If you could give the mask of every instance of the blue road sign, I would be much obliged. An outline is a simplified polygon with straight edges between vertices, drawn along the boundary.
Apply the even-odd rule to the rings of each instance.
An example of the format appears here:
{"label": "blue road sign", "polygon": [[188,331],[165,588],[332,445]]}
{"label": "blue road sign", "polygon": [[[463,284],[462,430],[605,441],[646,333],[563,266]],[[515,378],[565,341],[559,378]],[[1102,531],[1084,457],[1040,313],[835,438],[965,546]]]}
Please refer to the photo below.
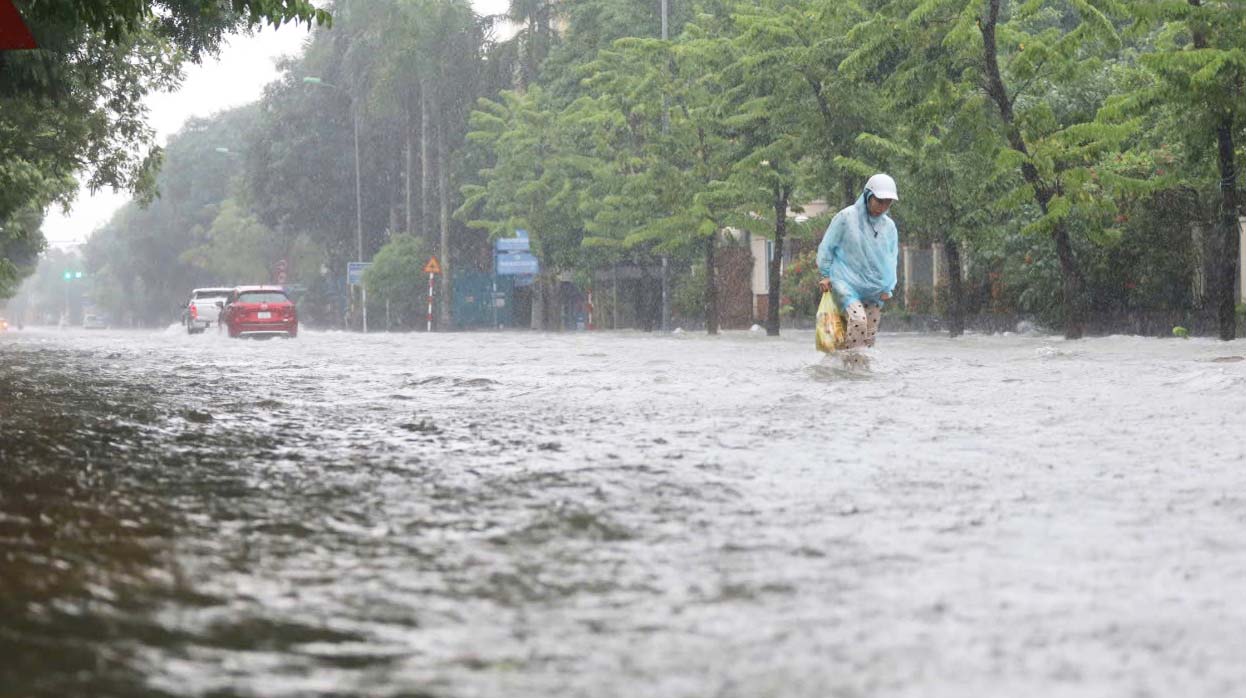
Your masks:
{"label": "blue road sign", "polygon": [[495,251],[499,253],[506,252],[528,252],[530,249],[530,241],[526,230],[516,229],[516,238],[502,238],[495,240]]}
{"label": "blue road sign", "polygon": [[503,238],[495,240],[495,274],[502,276],[530,276],[540,273],[539,260],[530,252],[530,241],[527,231],[522,229],[517,229],[515,238]]}
{"label": "blue road sign", "polygon": [[532,275],[540,272],[538,259],[530,253],[524,252],[511,252],[497,255],[495,267],[495,273],[502,276],[513,275]]}
{"label": "blue road sign", "polygon": [[372,262],[348,262],[347,277],[347,283],[350,285],[358,285],[362,284],[362,278],[366,269],[371,266]]}

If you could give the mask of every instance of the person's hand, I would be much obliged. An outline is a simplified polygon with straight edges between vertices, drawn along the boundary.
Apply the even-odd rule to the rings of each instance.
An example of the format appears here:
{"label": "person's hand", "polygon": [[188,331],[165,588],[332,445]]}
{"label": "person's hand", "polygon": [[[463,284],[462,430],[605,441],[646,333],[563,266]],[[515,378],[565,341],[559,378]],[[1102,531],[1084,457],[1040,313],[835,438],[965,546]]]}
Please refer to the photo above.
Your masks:
{"label": "person's hand", "polygon": [[821,278],[818,283],[819,289],[823,292],[827,292],[831,290],[831,286],[830,282],[828,278]]}
{"label": "person's hand", "polygon": [[889,292],[884,292],[880,294],[880,299],[884,301],[891,300],[892,296]]}

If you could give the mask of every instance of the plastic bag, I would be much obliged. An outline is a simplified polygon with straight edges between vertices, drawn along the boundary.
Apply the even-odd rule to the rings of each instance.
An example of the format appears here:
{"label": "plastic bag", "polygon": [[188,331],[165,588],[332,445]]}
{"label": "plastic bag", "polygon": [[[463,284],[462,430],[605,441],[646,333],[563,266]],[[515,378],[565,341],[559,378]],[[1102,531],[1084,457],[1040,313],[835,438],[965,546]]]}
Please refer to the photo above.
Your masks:
{"label": "plastic bag", "polygon": [[830,291],[824,291],[816,315],[815,345],[818,350],[828,354],[845,347],[846,323]]}

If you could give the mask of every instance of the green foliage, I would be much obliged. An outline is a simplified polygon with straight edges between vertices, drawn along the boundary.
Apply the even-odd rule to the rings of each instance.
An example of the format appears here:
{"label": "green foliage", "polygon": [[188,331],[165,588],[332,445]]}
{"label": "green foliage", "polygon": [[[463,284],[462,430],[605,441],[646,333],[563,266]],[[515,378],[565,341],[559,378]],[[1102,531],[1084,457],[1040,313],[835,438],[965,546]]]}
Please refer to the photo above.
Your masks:
{"label": "green foliage", "polygon": [[245,210],[233,199],[226,199],[220,206],[220,210],[208,229],[197,236],[204,242],[179,254],[179,260],[229,285],[263,283],[269,282],[275,262],[286,254],[286,246],[282,240]]}
{"label": "green foliage", "polygon": [[816,264],[816,250],[811,250],[793,258],[787,266],[782,281],[782,288],[780,312],[782,316],[806,319],[811,322],[815,315],[820,301],[820,292],[818,288],[818,282],[821,276]]}
{"label": "green foliage", "polygon": [[98,34],[110,44],[122,44],[133,34],[148,32],[185,52],[196,61],[205,53],[213,54],[227,33],[266,24],[278,26],[286,22],[327,25],[331,24],[331,15],[307,0],[231,0],[226,3],[209,0],[64,0],[60,2],[37,2],[33,0],[18,0],[16,4],[42,48],[40,30],[44,27],[55,27]]}
{"label": "green foliage", "polygon": [[557,113],[544,90],[535,86],[525,93],[504,92],[496,102],[482,100],[472,115],[468,142],[491,155],[492,163],[480,171],[480,184],[463,187],[465,200],[456,215],[469,221],[468,226],[486,231],[491,239],[514,236],[517,229],[528,230],[534,253],[553,268],[576,267],[587,254],[581,247],[587,229],[580,208],[590,204],[590,196],[601,189],[595,175],[606,174],[603,164],[576,150],[584,142],[568,123],[569,119]]}
{"label": "green foliage", "polygon": [[[96,285],[96,279],[84,267],[82,258],[75,253],[51,247],[44,252],[37,265],[32,264],[25,270],[29,275],[21,285],[20,290],[8,301],[6,314],[10,323],[18,322],[40,324],[56,324],[68,312],[67,320],[72,321],[84,304],[89,302]],[[83,278],[74,278],[67,282],[62,275],[66,272],[86,271]]]}
{"label": "green foliage", "polygon": [[23,277],[33,271],[38,254],[43,250],[43,236],[38,232],[43,216],[34,208],[28,208],[10,217],[7,223],[0,225],[0,299],[12,297],[16,292],[18,284]]}
{"label": "green foliage", "polygon": [[[266,23],[276,25],[288,22],[328,24],[329,15],[305,0],[232,0],[228,4],[209,0],[71,0],[64,2],[36,2],[20,0],[15,4],[39,45],[37,50],[6,52],[0,59],[0,251],[0,279],[0,294],[11,292],[12,275],[20,266],[20,250],[40,248],[42,235],[26,230],[14,219],[29,211],[43,211],[52,204],[68,206],[77,190],[77,178],[85,175],[89,188],[129,189],[145,201],[151,196],[162,153],[152,144],[153,132],[147,125],[144,101],[150,93],[173,89],[180,82],[184,64],[215,53],[227,35]],[[19,248],[10,255],[9,246]]]}
{"label": "green foliage", "polygon": [[[354,125],[358,123],[364,257],[379,249],[372,298],[402,303],[426,290],[398,288],[404,272],[381,272],[424,260],[441,231],[440,203],[456,211],[445,232],[459,264],[486,268],[489,240],[526,228],[546,269],[580,275],[617,264],[702,269],[680,282],[675,306],[700,317],[707,296],[706,254],[727,228],[772,237],[778,206],[825,199],[832,211],[856,198],[866,177],[880,170],[897,176],[902,198],[892,212],[908,245],[956,242],[968,260],[971,308],[1033,315],[1059,325],[1069,279],[1097,313],[1192,312],[1198,257],[1189,251],[1190,229],[1216,225],[1210,199],[1220,193],[1216,133],[1227,124],[1241,158],[1246,1],[1193,4],[1179,0],[812,0],[706,0],[672,3],[671,39],[660,40],[656,3],[646,0],[515,0],[508,14],[520,29],[513,39],[494,40],[491,20],[473,17],[465,0],[342,0],[332,31],[318,31],[257,107],[230,123],[238,138],[223,143],[215,119],[199,125],[213,135],[181,134],[164,153],[152,152],[137,109],[143,91],[175,84],[178,62],[212,50],[216,36],[254,23],[256,17],[315,20],[303,2],[269,0],[210,7],[199,47],[182,39],[195,0],[142,5],[168,12],[108,41],[117,24],[69,19],[63,42],[105,68],[89,75],[87,57],[40,62],[19,56],[0,65],[0,96],[38,93],[44,100],[4,102],[0,122],[0,155],[0,242],[11,262],[0,271],[0,291],[40,242],[12,220],[69,197],[79,161],[97,184],[163,192],[148,210],[128,209],[87,250],[103,288],[147,322],[185,283],[265,274],[276,256],[298,261],[298,283],[316,285],[326,305],[345,295],[335,281],[356,247]],[[814,269],[808,252],[787,264],[781,308],[790,315],[812,314]],[[789,222],[792,237],[814,241],[825,224]],[[130,86],[115,104],[102,99],[108,84]],[[120,2],[65,4],[119,12]],[[240,159],[213,154],[215,144],[243,153]]]}
{"label": "green foliage", "polygon": [[702,264],[693,266],[690,272],[678,278],[673,285],[671,296],[671,307],[673,316],[690,320],[701,319],[705,318],[705,297],[707,285],[705,266]]}
{"label": "green foliage", "polygon": [[417,325],[417,319],[425,317],[427,300],[427,274],[421,272],[430,255],[429,245],[423,240],[412,235],[403,234],[395,236],[383,246],[373,260],[372,266],[365,272],[364,282],[369,294],[369,304],[381,307],[388,301],[392,316],[398,319],[400,324],[411,326]]}
{"label": "green foliage", "polygon": [[162,195],[143,208],[133,203],[125,205],[107,224],[93,234],[84,250],[88,268],[93,272],[98,287],[111,289],[101,303],[116,319],[129,318],[138,324],[163,324],[174,321],[180,310],[177,306],[192,287],[269,281],[274,254],[267,251],[276,245],[231,195],[231,184],[241,172],[247,127],[255,118],[255,106],[226,111],[210,119],[195,119],[170,139],[166,147],[164,165],[154,183]]}

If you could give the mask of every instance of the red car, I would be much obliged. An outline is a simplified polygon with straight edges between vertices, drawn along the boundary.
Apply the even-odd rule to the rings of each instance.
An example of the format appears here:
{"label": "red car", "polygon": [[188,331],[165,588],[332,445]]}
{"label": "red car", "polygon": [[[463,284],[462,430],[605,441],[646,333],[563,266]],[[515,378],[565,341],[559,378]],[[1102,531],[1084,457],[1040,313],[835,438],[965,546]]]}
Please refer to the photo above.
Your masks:
{"label": "red car", "polygon": [[239,286],[232,290],[226,300],[220,316],[219,326],[227,330],[230,337],[267,337],[280,335],[293,338],[298,335],[298,322],[296,308],[281,286]]}

